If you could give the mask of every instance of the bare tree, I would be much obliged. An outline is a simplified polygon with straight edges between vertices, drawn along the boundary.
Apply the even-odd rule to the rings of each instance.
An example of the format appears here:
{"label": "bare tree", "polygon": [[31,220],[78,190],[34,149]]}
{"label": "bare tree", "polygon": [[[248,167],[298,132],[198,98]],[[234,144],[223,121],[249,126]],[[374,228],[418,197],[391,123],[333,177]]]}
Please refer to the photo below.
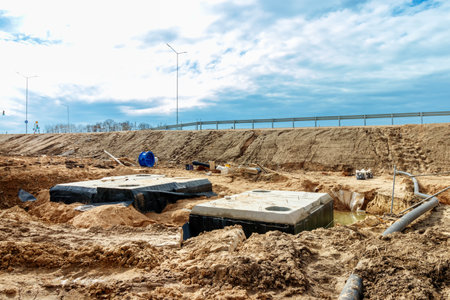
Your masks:
{"label": "bare tree", "polygon": [[139,130],[145,130],[150,128],[150,125],[147,123],[142,122],[142,124],[141,122],[138,126]]}
{"label": "bare tree", "polygon": [[119,124],[122,126],[122,130],[127,131],[131,130],[133,125],[130,121],[126,121]]}
{"label": "bare tree", "polygon": [[103,122],[103,126],[105,129],[105,131],[109,132],[115,130],[115,129],[116,122],[115,121],[111,119],[108,119]]}

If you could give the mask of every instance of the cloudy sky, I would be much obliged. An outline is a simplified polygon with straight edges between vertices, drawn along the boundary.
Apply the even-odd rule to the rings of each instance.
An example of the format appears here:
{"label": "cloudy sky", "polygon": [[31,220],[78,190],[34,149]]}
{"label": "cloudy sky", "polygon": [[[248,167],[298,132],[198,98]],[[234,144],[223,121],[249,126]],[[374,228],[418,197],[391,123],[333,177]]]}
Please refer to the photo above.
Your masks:
{"label": "cloudy sky", "polygon": [[28,120],[32,123],[38,120],[41,126],[66,122],[68,104],[71,123],[84,124],[111,119],[117,121],[146,122],[152,125],[176,123],[176,54],[165,44],[168,43],[179,52],[188,52],[179,56],[179,122],[215,120],[430,111],[450,110],[450,0],[388,0],[361,1],[351,0],[196,0],[96,1],[2,0],[0,4],[0,112],[5,111],[5,116],[0,116],[0,133],[25,132],[25,76],[38,76],[29,79]]}

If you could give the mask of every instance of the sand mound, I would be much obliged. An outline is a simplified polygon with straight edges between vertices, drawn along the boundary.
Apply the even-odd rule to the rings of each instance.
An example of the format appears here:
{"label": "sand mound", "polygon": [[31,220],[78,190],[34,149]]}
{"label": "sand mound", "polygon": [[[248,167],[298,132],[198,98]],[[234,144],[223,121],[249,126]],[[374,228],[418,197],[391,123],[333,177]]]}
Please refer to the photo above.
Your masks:
{"label": "sand mound", "polygon": [[200,255],[204,256],[210,253],[215,253],[224,251],[227,252],[233,252],[245,239],[245,235],[243,231],[241,226],[237,225],[227,227],[221,230],[216,230],[209,232],[205,232],[196,237],[187,240],[183,245],[183,253],[189,253],[190,258]]}
{"label": "sand mound", "polygon": [[7,218],[14,221],[23,223],[27,222],[36,221],[36,218],[34,218],[28,213],[23,209],[17,206],[4,210],[0,211],[0,219],[5,219]]}
{"label": "sand mound", "polygon": [[311,251],[303,245],[294,242],[294,236],[279,232],[270,232],[264,235],[254,234],[247,241],[240,226],[234,226],[223,229],[205,233],[186,242],[182,251],[187,255],[182,255],[174,271],[181,276],[180,280],[185,284],[192,285],[224,287],[225,288],[232,286],[245,288],[249,290],[262,291],[269,289],[284,289],[288,287],[295,288],[296,292],[302,292],[306,290],[308,282],[300,267],[311,257]]}
{"label": "sand mound", "polygon": [[92,209],[82,213],[73,218],[70,223],[76,227],[83,228],[95,227],[96,226],[104,228],[110,228],[116,225],[121,225],[137,227],[144,226],[155,223],[144,215],[139,212],[132,206],[126,207],[119,205],[103,205]]}
{"label": "sand mound", "polygon": [[49,243],[8,242],[0,242],[0,269],[12,270],[14,268],[40,268],[47,269],[77,267],[97,267],[101,266],[114,267],[123,267],[152,268],[158,264],[160,260],[159,255],[160,251],[147,243],[143,242],[136,242],[109,249],[97,245],[92,247],[82,247],[79,249],[69,249]]}
{"label": "sand mound", "polygon": [[68,205],[67,204],[51,202],[47,201],[39,205],[32,205],[29,211],[31,215],[38,217],[42,220],[49,223],[66,223],[75,217],[81,213],[75,210],[74,208],[82,204],[76,203]]}

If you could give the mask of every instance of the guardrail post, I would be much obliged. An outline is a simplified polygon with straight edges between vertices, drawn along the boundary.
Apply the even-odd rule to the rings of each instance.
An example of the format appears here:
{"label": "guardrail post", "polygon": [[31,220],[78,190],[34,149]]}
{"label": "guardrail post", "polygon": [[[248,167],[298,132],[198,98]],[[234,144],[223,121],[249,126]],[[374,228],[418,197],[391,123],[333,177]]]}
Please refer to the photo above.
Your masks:
{"label": "guardrail post", "polygon": [[295,121],[292,121],[292,128],[295,128]]}
{"label": "guardrail post", "polygon": [[392,113],[391,116],[391,125],[394,125],[394,117]]}
{"label": "guardrail post", "polygon": [[364,126],[366,126],[366,115],[364,115]]}
{"label": "guardrail post", "polygon": [[338,120],[339,128],[341,125],[341,121],[340,116],[338,116]]}
{"label": "guardrail post", "polygon": [[423,112],[420,112],[421,122],[422,126],[423,124]]}
{"label": "guardrail post", "polygon": [[254,120],[252,120],[252,129],[254,129]]}
{"label": "guardrail post", "polygon": [[218,130],[218,122],[216,122],[216,130]]}
{"label": "guardrail post", "polygon": [[315,127],[317,127],[317,117],[314,117],[315,121]]}
{"label": "guardrail post", "polygon": [[202,130],[202,121],[200,121],[200,130]]}
{"label": "guardrail post", "polygon": [[233,124],[233,129],[236,129],[236,121],[234,119]]}
{"label": "guardrail post", "polygon": [[274,120],[272,118],[272,128],[274,128]]}
{"label": "guardrail post", "polygon": [[198,130],[198,122],[196,122],[196,130]]}

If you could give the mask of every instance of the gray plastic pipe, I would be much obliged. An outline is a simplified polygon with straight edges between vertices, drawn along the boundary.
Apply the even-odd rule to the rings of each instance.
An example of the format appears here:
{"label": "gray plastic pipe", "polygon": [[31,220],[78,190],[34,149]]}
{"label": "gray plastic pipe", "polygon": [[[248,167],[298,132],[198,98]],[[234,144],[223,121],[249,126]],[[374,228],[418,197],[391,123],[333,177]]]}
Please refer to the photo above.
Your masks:
{"label": "gray plastic pipe", "polygon": [[351,274],[346,283],[342,291],[339,296],[338,300],[358,300],[362,298],[362,292],[363,288],[362,279],[361,277],[355,274]]}
{"label": "gray plastic pipe", "polygon": [[411,177],[412,180],[414,185],[414,194],[422,198],[426,198],[430,196],[426,194],[424,194],[419,192],[419,185],[417,180],[414,175],[411,174],[406,172],[400,171],[396,171],[397,174],[407,175],[407,176]]}
{"label": "gray plastic pipe", "polygon": [[[411,211],[402,217],[389,227],[383,232],[382,236],[385,236],[395,232],[399,232],[401,231],[412,222],[426,212],[437,206],[439,204],[439,200],[435,197],[433,197],[429,200]],[[419,192],[419,187],[418,183],[416,179],[413,175],[406,172],[401,171],[397,171],[397,173],[409,176],[413,180],[414,186],[414,194],[422,198],[427,198],[431,196],[424,194]]]}

